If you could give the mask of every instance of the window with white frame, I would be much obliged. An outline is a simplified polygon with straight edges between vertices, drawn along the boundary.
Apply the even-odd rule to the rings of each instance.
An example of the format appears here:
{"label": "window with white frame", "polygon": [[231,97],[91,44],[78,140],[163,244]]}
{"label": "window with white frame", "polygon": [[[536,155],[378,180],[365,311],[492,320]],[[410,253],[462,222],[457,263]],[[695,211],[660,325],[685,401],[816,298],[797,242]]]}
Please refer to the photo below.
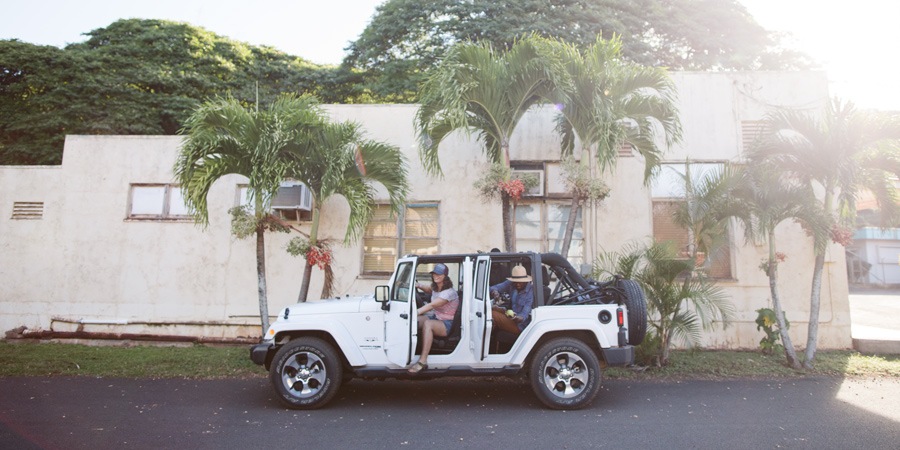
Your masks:
{"label": "window with white frame", "polygon": [[[273,213],[283,220],[287,221],[298,222],[310,221],[312,218],[312,194],[309,189],[304,183],[296,181],[284,181],[270,204]],[[249,189],[247,185],[238,185],[238,202],[239,206],[245,206],[250,204]]]}
{"label": "window with white frame", "polygon": [[362,273],[367,274],[391,274],[398,256],[407,254],[432,255],[439,253],[439,208],[437,203],[411,203],[399,214],[392,215],[389,205],[377,205],[374,213],[366,228],[363,238],[363,250]]}
{"label": "window with white frame", "polygon": [[[656,242],[672,241],[681,256],[687,258],[690,254],[691,237],[688,230],[678,225],[674,218],[677,210],[685,203],[687,174],[688,168],[685,163],[664,163],[661,168],[658,177],[654,179],[651,186],[652,204],[653,235]],[[731,257],[731,243],[730,230],[728,230],[725,242],[716,249],[712,255],[698,254],[696,262],[700,267],[704,267],[709,275],[714,278],[727,279],[732,278]],[[717,162],[692,162],[690,165],[691,183],[696,186],[709,176],[723,170],[724,164]]]}
{"label": "window with white frame", "polygon": [[[571,209],[571,201],[557,201],[548,201],[520,203],[516,205],[515,217],[516,251],[554,252],[559,253],[562,249],[565,231]],[[584,261],[584,237],[582,219],[583,208],[579,208],[576,218],[574,230],[567,257],[574,267],[579,267]]]}
{"label": "window with white frame", "polygon": [[191,220],[183,198],[181,189],[178,185],[166,184],[132,184],[130,188],[128,218],[138,220]]}

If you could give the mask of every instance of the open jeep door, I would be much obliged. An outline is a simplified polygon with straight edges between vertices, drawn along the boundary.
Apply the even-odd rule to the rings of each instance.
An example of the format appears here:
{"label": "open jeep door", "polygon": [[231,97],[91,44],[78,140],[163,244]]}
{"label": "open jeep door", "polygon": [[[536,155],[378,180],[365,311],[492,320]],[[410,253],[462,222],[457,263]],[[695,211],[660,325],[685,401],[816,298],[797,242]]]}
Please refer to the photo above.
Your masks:
{"label": "open jeep door", "polygon": [[[472,287],[472,297],[470,313],[470,340],[475,359],[481,361],[489,352],[491,325],[491,303],[489,293],[490,257],[486,255],[478,255],[475,264],[475,274]],[[471,274],[471,270],[467,270],[467,275]],[[467,259],[466,264],[470,264]]]}
{"label": "open jeep door", "polygon": [[401,258],[398,262],[390,288],[390,296],[385,315],[384,348],[389,361],[404,367],[408,366],[417,343],[417,320],[415,296],[415,270],[416,258]]}

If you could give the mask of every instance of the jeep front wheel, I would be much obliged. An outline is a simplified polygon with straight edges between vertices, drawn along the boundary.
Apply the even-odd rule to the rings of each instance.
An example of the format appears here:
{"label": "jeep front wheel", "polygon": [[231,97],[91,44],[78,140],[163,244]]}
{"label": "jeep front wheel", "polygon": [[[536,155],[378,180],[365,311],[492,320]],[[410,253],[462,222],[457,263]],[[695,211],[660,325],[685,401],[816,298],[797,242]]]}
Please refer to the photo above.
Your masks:
{"label": "jeep front wheel", "polygon": [[298,409],[313,409],[321,407],[333,398],[341,384],[343,367],[339,356],[331,345],[318,338],[305,337],[293,340],[283,346],[275,355],[270,372],[270,379],[280,401],[289,408]]}
{"label": "jeep front wheel", "polygon": [[554,409],[579,409],[589,405],[599,391],[601,378],[599,362],[595,353],[581,341],[573,339],[554,339],[541,346],[532,359],[529,377],[534,391],[539,400],[547,406]]}

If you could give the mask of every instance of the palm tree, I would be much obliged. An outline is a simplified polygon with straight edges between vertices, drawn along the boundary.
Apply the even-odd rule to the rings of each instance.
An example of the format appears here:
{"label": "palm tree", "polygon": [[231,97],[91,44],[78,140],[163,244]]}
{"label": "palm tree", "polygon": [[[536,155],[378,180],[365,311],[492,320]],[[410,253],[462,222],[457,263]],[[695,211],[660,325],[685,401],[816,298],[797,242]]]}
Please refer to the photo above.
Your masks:
{"label": "palm tree", "polygon": [[[338,123],[329,123],[315,130],[304,145],[290,150],[289,159],[294,163],[288,171],[289,177],[303,182],[309,187],[313,197],[312,225],[308,240],[296,237],[292,245],[296,253],[303,253],[306,257],[305,268],[298,301],[303,303],[307,298],[313,264],[318,260],[326,275],[322,294],[323,298],[331,295],[332,276],[329,256],[321,260],[321,255],[331,253],[319,238],[319,224],[322,206],[332,195],[341,195],[348,202],[350,209],[349,222],[344,238],[345,244],[358,239],[364,230],[374,206],[375,183],[382,185],[388,193],[392,210],[397,214],[403,208],[409,188],[407,178],[407,164],[398,147],[365,139],[360,125],[352,122]],[[314,256],[309,254],[310,249],[316,249]]]}
{"label": "palm tree", "polygon": [[[659,340],[658,357],[660,366],[668,365],[671,346],[676,339],[695,345],[700,343],[701,330],[708,330],[718,322],[727,325],[734,315],[733,306],[729,303],[723,290],[705,277],[696,277],[685,281],[682,276],[695,270],[694,261],[681,258],[671,243],[663,242],[647,246],[637,243],[628,244],[619,252],[604,253],[595,262],[593,271],[599,275],[620,275],[638,282],[646,293],[651,318],[649,322]],[[651,339],[644,342],[655,342]]]}
{"label": "palm tree", "polygon": [[778,263],[786,257],[777,251],[775,236],[775,229],[781,223],[788,220],[797,220],[813,234],[816,245],[824,245],[823,236],[827,236],[830,223],[816,204],[812,189],[807,185],[794,183],[782,176],[773,166],[765,164],[752,164],[739,174],[739,180],[730,192],[730,203],[720,206],[720,213],[738,219],[743,226],[746,240],[750,242],[766,241],[768,248],[767,258],[761,266],[768,276],[772,301],[787,361],[792,368],[799,369],[801,366],[790,337],[777,287],[778,283]]}
{"label": "palm tree", "polygon": [[[420,139],[420,155],[426,171],[433,174],[442,174],[438,156],[439,145],[444,138],[455,130],[476,131],[484,146],[485,155],[491,163],[501,165],[508,170],[510,166],[510,138],[523,115],[534,105],[550,96],[555,89],[566,86],[567,82],[558,59],[552,50],[552,40],[532,36],[516,41],[507,52],[495,50],[489,44],[459,43],[450,48],[443,60],[428,76],[420,91],[420,107],[416,116],[416,125]],[[501,192],[504,239],[506,251],[514,251],[515,247],[509,193]]]}
{"label": "palm tree", "polygon": [[248,178],[249,193],[255,218],[259,308],[263,334],[269,327],[265,267],[264,233],[272,221],[268,217],[270,203],[286,173],[289,163],[284,157],[284,152],[301,144],[306,133],[324,124],[324,114],[317,108],[314,98],[285,95],[277,98],[268,110],[248,109],[235,99],[215,99],[200,105],[187,120],[183,129],[184,141],[174,167],[175,177],[181,187],[186,205],[202,226],[208,225],[207,195],[214,182],[226,174],[239,174]]}
{"label": "palm tree", "polygon": [[[583,50],[572,44],[556,43],[559,53],[570,81],[566,86],[565,96],[554,99],[561,111],[556,122],[563,137],[563,154],[573,154],[576,134],[581,144],[581,163],[586,169],[592,158],[592,150],[596,148],[596,159],[602,172],[611,172],[616,166],[620,149],[627,145],[642,156],[645,162],[644,183],[648,182],[659,164],[664,150],[657,145],[655,137],[661,131],[667,148],[681,139],[681,128],[675,103],[676,89],[665,69],[645,66],[621,60],[621,39],[615,36],[609,40],[598,38],[595,43]],[[570,245],[578,211],[585,200],[597,200],[585,195],[589,191],[572,184],[572,203],[563,242],[562,254],[566,257]]]}
{"label": "palm tree", "polygon": [[[781,168],[786,174],[824,191],[819,203],[821,209],[831,215],[836,232],[838,222],[847,227],[853,223],[856,211],[855,200],[864,189],[875,194],[886,224],[893,223],[900,214],[897,201],[898,197],[892,178],[900,175],[900,123],[887,117],[857,110],[852,104],[833,99],[820,117],[807,113],[791,110],[773,111],[766,120],[766,134],[749,156],[753,161],[769,161]],[[827,239],[827,234],[817,240],[810,300],[810,315],[804,366],[811,369],[816,352],[821,285]],[[836,207],[840,217],[833,218]]]}

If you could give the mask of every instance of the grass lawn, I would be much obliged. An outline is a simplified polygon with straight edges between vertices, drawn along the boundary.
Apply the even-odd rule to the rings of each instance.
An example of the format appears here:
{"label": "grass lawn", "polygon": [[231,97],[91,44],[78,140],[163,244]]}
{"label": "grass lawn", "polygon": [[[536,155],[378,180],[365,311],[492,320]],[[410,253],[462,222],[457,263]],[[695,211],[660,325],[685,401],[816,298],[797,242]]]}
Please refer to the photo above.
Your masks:
{"label": "grass lawn", "polygon": [[[90,376],[99,377],[208,379],[265,377],[266,371],[249,360],[249,346],[221,347],[198,345],[187,347],[132,346],[91,346],[72,344],[20,342],[12,343],[0,342],[0,377],[19,376]],[[866,356],[853,351],[818,351],[815,370],[808,371],[795,371],[785,366],[783,355],[768,356],[752,351],[701,351],[673,351],[670,365],[663,368],[608,368],[603,375],[607,379],[657,380],[759,378],[846,377],[900,377],[900,356]]]}

